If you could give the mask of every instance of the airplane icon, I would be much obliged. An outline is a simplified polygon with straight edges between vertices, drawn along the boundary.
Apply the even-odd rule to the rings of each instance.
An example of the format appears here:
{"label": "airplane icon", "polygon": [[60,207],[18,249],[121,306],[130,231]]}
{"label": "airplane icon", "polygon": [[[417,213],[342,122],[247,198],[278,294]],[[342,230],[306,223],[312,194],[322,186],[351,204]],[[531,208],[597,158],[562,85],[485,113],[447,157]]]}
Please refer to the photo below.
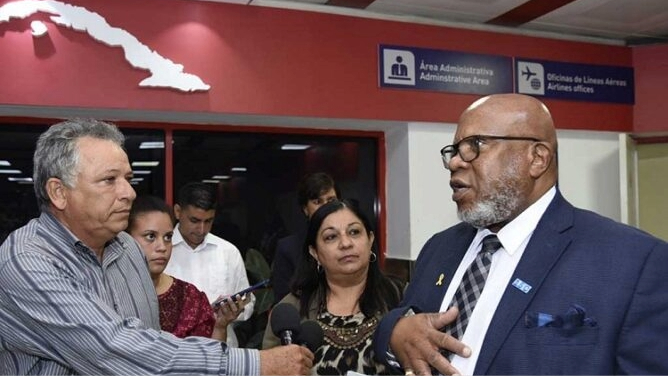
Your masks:
{"label": "airplane icon", "polygon": [[525,66],[525,68],[526,70],[521,72],[522,77],[523,76],[526,76],[526,81],[529,81],[531,77],[535,76],[538,74],[531,71],[530,70],[528,66]]}

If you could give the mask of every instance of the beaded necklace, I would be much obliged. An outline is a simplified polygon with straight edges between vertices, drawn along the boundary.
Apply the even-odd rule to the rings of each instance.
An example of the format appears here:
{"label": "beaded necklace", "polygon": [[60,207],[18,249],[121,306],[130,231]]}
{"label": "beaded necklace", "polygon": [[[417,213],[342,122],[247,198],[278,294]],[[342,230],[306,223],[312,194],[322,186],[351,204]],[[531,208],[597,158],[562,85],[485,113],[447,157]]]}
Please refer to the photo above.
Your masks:
{"label": "beaded necklace", "polygon": [[323,330],[325,342],[335,347],[343,349],[354,348],[372,336],[378,324],[378,319],[375,315],[367,319],[361,312],[355,315],[343,317],[335,316],[327,312],[321,312],[318,316],[318,322]]}

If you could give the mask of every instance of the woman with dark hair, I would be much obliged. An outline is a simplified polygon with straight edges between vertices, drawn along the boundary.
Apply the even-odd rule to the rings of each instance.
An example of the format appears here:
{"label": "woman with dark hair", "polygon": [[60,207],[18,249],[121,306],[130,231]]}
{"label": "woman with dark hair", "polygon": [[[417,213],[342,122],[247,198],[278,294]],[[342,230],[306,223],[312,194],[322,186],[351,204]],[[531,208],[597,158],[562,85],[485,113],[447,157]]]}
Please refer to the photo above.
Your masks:
{"label": "woman with dark hair", "polygon": [[236,316],[232,311],[236,306],[231,307],[226,304],[222,304],[215,313],[209,302],[205,293],[199,290],[193,285],[164,273],[165,268],[170,259],[172,250],[172,238],[174,227],[174,220],[171,209],[162,199],[152,196],[139,196],[133,203],[129,217],[127,231],[140,245],[146,256],[148,266],[158,297],[161,330],[170,332],[178,337],[197,336],[209,337],[222,341],[226,340],[227,326]]}
{"label": "woman with dark hair", "polygon": [[[404,289],[382,274],[377,262],[377,255],[374,244],[375,236],[369,221],[356,205],[347,200],[336,200],[321,206],[310,219],[301,261],[290,293],[280,302],[294,305],[300,313],[302,320],[316,320],[324,331],[324,343],[315,353],[314,367],[312,373],[318,375],[344,375],[348,370],[371,375],[389,374],[390,370],[382,364],[375,362],[371,345],[373,334],[383,314],[399,304]],[[280,341],[272,332],[269,324],[266,329],[263,344],[264,350],[279,345]]]}

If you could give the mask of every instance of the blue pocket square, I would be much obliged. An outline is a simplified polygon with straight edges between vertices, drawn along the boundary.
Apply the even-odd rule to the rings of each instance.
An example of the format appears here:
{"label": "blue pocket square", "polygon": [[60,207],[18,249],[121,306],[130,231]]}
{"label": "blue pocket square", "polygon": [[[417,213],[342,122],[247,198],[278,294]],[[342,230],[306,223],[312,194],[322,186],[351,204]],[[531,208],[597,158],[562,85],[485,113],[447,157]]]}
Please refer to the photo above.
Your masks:
{"label": "blue pocket square", "polygon": [[579,305],[573,304],[564,315],[555,315],[537,312],[527,312],[525,315],[525,325],[527,328],[542,327],[551,327],[569,329],[588,326],[589,327],[593,327],[597,326],[596,320],[590,317],[587,317],[585,309]]}

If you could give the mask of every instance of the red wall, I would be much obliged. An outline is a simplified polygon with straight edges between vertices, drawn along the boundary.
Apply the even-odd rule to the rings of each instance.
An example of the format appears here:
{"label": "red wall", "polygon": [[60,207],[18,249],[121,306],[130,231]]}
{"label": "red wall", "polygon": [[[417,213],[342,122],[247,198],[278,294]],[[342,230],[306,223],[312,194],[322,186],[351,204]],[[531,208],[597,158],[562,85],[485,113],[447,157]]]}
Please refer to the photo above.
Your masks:
{"label": "red wall", "polygon": [[[0,24],[0,105],[21,105],[135,109],[222,113],[302,116],[310,117],[443,122],[456,122],[458,114],[476,97],[466,95],[419,91],[384,89],[378,87],[378,44],[387,44],[591,64],[633,66],[634,53],[631,48],[554,40],[298,11],[200,1],[168,0],[71,0],[71,4],[80,5],[105,17],[110,25],[124,29],[163,56],[185,66],[184,72],[196,74],[213,87],[208,92],[184,93],[169,89],[140,88],[137,83],[147,76],[146,72],[131,67],[123,57],[121,48],[109,48],[85,34],[54,25],[44,13]],[[625,131],[633,130],[633,106],[569,101],[547,100],[559,128]],[[35,19],[45,20],[50,34],[41,38],[32,38],[28,24]]]}
{"label": "red wall", "polygon": [[668,45],[657,45],[654,46],[633,47],[633,54],[635,74],[636,100],[634,111],[634,131],[638,133],[668,131],[668,106],[667,102],[668,92]]}

